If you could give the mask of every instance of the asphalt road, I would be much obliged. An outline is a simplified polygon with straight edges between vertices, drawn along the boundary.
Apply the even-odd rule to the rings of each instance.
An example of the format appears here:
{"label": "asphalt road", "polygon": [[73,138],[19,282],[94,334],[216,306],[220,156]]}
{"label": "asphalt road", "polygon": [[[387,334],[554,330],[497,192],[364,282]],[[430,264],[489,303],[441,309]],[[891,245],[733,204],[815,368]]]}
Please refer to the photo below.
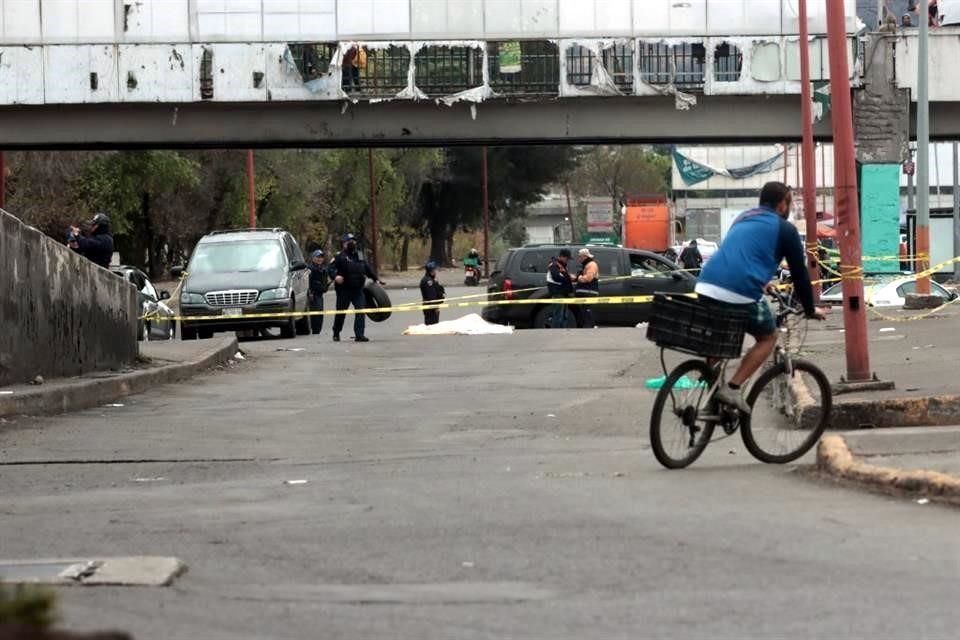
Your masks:
{"label": "asphalt road", "polygon": [[[754,463],[736,438],[715,442],[693,468],[674,473],[659,469],[647,445],[646,426],[653,395],[641,389],[643,380],[658,373],[656,354],[638,329],[521,332],[511,336],[411,338],[399,335],[409,317],[370,327],[371,344],[331,343],[329,336],[246,343],[249,358],[239,367],[129,399],[122,406],[55,418],[21,419],[0,431],[0,558],[101,555],[173,555],[189,563],[190,571],[171,588],[73,588],[60,591],[65,626],[76,629],[122,628],[143,639],[334,638],[955,638],[960,622],[960,541],[955,510],[856,492],[812,479],[798,467],[769,467]],[[390,292],[401,303],[412,293]]]}

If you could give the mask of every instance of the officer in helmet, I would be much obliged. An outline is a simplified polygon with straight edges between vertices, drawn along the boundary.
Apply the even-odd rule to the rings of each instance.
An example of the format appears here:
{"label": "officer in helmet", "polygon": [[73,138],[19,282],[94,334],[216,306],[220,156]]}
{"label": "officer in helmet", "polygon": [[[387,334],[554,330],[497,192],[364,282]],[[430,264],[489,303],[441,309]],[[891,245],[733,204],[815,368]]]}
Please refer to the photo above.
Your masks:
{"label": "officer in helmet", "polygon": [[[365,335],[365,316],[362,312],[365,307],[365,299],[364,288],[368,277],[375,281],[379,280],[377,275],[359,253],[356,238],[352,233],[347,233],[342,238],[343,249],[335,258],[333,270],[336,295],[336,307],[338,311],[347,310],[352,303],[354,310],[354,341],[359,342],[370,342]],[[335,317],[333,329],[333,341],[339,342],[346,315],[338,312]]]}
{"label": "officer in helmet", "polygon": [[[445,290],[438,280],[438,267],[437,263],[431,260],[425,264],[425,274],[420,283],[420,288],[424,305],[432,304],[440,304],[445,297]],[[439,309],[434,308],[423,310],[424,320],[424,324],[431,325],[439,323]]]}
{"label": "officer in helmet", "polygon": [[98,213],[89,221],[90,233],[84,237],[79,227],[71,227],[68,242],[69,247],[101,267],[108,268],[111,263],[114,250],[114,240],[110,230],[110,219],[105,213]]}

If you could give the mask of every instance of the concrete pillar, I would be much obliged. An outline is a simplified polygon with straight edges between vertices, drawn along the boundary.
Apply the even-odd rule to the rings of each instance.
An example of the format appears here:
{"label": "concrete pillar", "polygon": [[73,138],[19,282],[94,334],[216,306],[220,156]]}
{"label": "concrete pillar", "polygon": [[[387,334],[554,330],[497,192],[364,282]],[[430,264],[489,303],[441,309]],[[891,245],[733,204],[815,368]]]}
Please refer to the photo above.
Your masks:
{"label": "concrete pillar", "polygon": [[866,44],[865,75],[862,88],[854,93],[857,158],[861,166],[860,174],[862,238],[865,273],[895,272],[899,270],[899,262],[887,260],[871,260],[871,258],[895,256],[898,252],[900,231],[900,176],[902,163],[909,158],[910,102],[909,91],[896,88],[894,74],[894,38],[874,33]]}

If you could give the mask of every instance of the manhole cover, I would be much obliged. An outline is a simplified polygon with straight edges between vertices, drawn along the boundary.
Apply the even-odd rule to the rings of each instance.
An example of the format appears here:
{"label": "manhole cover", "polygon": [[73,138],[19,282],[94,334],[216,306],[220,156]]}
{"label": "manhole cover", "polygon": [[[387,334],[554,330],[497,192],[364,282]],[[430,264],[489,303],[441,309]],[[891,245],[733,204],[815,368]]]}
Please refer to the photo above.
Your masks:
{"label": "manhole cover", "polygon": [[0,583],[17,584],[77,585],[92,586],[168,586],[180,575],[186,571],[186,565],[176,558],[142,556],[130,557],[66,559],[0,560]]}

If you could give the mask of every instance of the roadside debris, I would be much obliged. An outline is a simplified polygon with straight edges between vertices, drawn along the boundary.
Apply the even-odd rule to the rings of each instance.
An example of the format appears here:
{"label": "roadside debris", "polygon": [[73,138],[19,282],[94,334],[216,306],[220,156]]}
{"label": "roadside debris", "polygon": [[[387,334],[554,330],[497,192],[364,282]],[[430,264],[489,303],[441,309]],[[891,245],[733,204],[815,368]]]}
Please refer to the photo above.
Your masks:
{"label": "roadside debris", "polygon": [[298,479],[294,480],[288,480],[284,481],[285,486],[286,485],[303,485],[308,483],[308,480],[304,479]]}
{"label": "roadside debris", "polygon": [[110,408],[121,408],[125,406],[124,404],[120,403],[110,403],[103,406]]}
{"label": "roadside debris", "polygon": [[925,505],[929,503],[931,501],[927,498],[921,498],[915,501],[919,505]]}
{"label": "roadside debris", "polygon": [[243,353],[239,351],[235,354],[234,359],[239,360],[245,360],[245,356],[242,354]]}
{"label": "roadside debris", "polygon": [[293,348],[281,347],[276,349],[276,351],[281,352],[301,352],[306,350],[303,348]]}
{"label": "roadside debris", "polygon": [[30,383],[30,384],[35,385],[40,385],[44,384],[45,381],[42,375],[37,375]]}

